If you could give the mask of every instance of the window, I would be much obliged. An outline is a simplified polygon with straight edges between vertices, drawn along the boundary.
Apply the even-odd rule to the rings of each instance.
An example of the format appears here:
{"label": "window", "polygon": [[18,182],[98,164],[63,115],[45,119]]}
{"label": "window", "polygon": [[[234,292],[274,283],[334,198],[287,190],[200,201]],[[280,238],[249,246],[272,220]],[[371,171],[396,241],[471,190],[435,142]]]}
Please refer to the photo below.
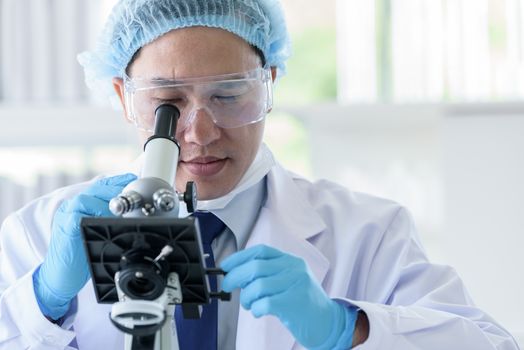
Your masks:
{"label": "window", "polygon": [[524,0],[380,0],[374,1],[338,0],[339,100],[345,103],[378,102],[492,102],[514,100],[524,97]]}
{"label": "window", "polygon": [[310,177],[314,177],[310,154],[311,140],[306,124],[304,111],[315,105],[337,101],[337,68],[336,64],[337,50],[335,4],[335,0],[328,0],[321,2],[310,0],[282,0],[292,41],[292,55],[287,64],[287,75],[277,82],[275,89],[275,109],[267,120],[265,140],[281,162],[295,172]]}
{"label": "window", "polygon": [[0,3],[0,101],[4,104],[27,104],[82,103],[90,102],[89,95],[84,83],[83,71],[75,59],[78,53],[93,45],[98,29],[102,26],[103,16],[107,10],[107,1],[101,0],[82,1],[78,0],[32,0],[28,1],[4,0]]}

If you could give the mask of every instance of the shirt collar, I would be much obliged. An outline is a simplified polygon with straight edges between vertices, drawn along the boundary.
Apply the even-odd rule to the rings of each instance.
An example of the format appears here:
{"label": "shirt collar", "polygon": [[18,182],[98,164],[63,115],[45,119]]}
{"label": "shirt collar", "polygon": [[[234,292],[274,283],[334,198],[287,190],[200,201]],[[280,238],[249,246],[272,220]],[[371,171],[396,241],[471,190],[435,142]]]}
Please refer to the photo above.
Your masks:
{"label": "shirt collar", "polygon": [[205,201],[199,201],[197,206],[198,210],[203,210],[210,211],[223,221],[232,232],[235,237],[238,249],[242,249],[245,245],[263,204],[267,196],[266,176],[275,164],[274,158],[268,147],[264,144],[262,144],[253,162],[239,182],[233,190],[224,196],[216,199]]}
{"label": "shirt collar", "polygon": [[235,237],[237,245],[237,249],[243,249],[245,246],[255,223],[261,208],[266,200],[267,194],[266,176],[257,183],[246,190],[238,194],[234,199],[229,202],[227,206],[220,209],[210,211],[222,220],[231,231]]}

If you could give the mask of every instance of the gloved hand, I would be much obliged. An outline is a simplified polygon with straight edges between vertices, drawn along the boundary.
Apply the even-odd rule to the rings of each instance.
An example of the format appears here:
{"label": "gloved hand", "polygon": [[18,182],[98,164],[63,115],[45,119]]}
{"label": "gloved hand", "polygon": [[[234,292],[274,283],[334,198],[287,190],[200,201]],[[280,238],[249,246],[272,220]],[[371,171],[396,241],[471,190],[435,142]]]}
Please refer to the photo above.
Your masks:
{"label": "gloved hand", "polygon": [[241,288],[240,299],[240,304],[257,318],[266,315],[275,315],[284,324],[293,335],[297,341],[307,348],[322,349],[350,349],[358,311],[353,307],[346,307],[330,299],[315,279],[305,263],[302,259],[264,245],[258,245],[232,255],[221,263],[221,268],[227,272],[222,283],[222,289],[227,292],[231,292],[234,288]]}
{"label": "gloved hand", "polygon": [[85,253],[81,236],[80,221],[82,217],[91,216],[114,216],[109,210],[108,204],[111,199],[119,194],[127,184],[137,178],[132,173],[113,177],[100,179],[94,183],[85,191],[70,200],[64,201],[55,214],[53,219],[51,239],[47,254],[42,264],[33,275],[33,280],[35,295],[42,313],[46,316],[56,320],[63,316],[69,308],[70,302],[84,286],[90,277],[87,260]]}

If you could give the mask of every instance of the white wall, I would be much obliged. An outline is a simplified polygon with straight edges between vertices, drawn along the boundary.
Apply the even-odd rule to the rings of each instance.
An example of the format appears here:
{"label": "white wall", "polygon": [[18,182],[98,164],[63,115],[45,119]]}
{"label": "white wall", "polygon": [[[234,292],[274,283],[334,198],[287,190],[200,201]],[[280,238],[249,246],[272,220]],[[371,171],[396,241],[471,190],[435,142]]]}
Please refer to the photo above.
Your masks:
{"label": "white wall", "polygon": [[4,125],[0,130],[0,147],[37,146],[76,146],[80,145],[88,147],[97,145],[136,144],[136,139],[134,127],[126,122],[121,111],[115,111],[107,107],[96,107],[81,105],[28,104],[28,107],[0,103],[0,120],[4,121]]}
{"label": "white wall", "polygon": [[428,254],[433,261],[454,266],[465,282],[475,302],[494,317],[515,335],[524,347],[524,227],[524,112],[520,106],[479,108],[463,106],[448,107],[432,106],[377,106],[341,107],[326,105],[310,109],[304,116],[310,132],[314,177],[330,178],[350,188],[392,198],[407,206],[413,213]]}
{"label": "white wall", "polygon": [[443,163],[445,190],[445,228],[441,234],[441,246],[444,258],[459,270],[477,303],[483,307],[510,329],[524,335],[524,140],[524,115],[489,115],[446,118],[443,131]]}

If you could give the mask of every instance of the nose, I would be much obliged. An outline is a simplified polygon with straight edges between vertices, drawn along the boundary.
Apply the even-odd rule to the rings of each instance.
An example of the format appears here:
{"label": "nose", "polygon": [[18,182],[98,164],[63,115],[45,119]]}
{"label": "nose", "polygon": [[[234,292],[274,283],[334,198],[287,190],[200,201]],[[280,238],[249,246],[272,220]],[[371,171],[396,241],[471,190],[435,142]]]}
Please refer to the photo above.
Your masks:
{"label": "nose", "polygon": [[194,115],[189,117],[188,123],[189,123],[185,129],[181,131],[183,134],[183,140],[187,143],[193,143],[202,146],[207,146],[220,138],[220,128],[217,127],[208,111],[204,108],[200,108],[192,112]]}

